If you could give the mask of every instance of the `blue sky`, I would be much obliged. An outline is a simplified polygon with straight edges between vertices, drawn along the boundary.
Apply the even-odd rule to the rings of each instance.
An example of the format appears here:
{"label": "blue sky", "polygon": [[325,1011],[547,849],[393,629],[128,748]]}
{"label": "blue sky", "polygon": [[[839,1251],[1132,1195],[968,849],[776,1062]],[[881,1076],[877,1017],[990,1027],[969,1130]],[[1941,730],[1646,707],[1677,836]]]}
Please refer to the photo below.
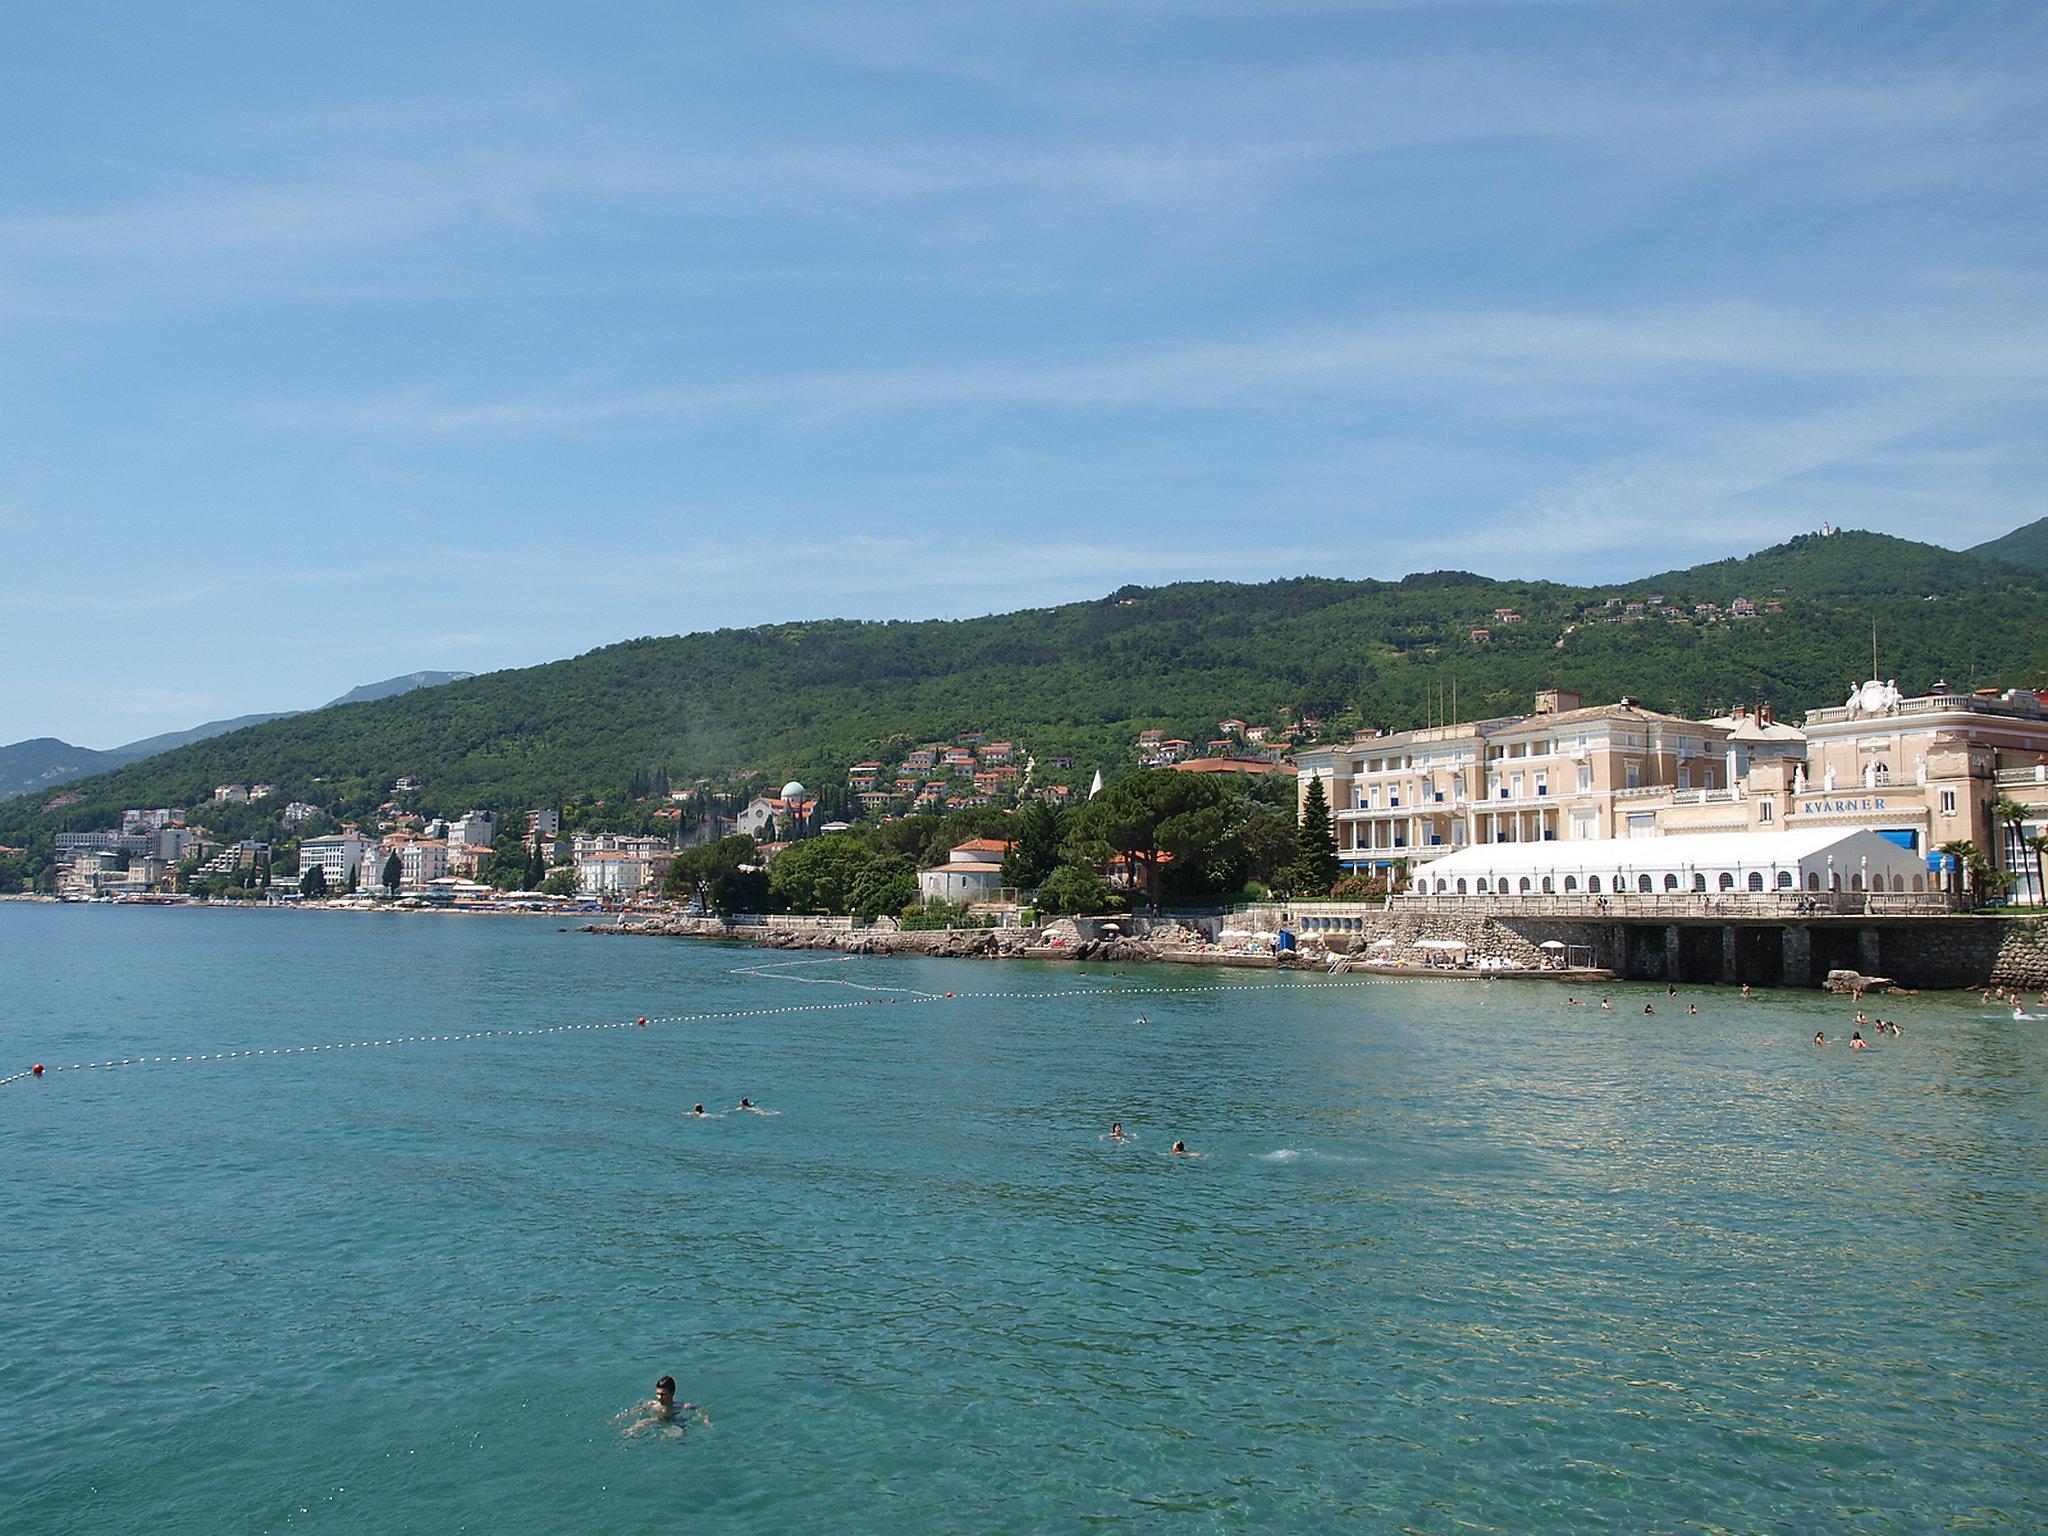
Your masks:
{"label": "blue sky", "polygon": [[48,733],[96,747],[230,713],[305,705],[397,671],[524,665],[627,637],[822,615],[954,617],[1180,578],[1391,575],[1444,566],[1564,579],[1621,578],[1761,546],[1829,519],[1964,546],[2047,513],[2048,5],[1567,0],[1011,4],[41,6],[10,12],[0,85],[0,741]]}

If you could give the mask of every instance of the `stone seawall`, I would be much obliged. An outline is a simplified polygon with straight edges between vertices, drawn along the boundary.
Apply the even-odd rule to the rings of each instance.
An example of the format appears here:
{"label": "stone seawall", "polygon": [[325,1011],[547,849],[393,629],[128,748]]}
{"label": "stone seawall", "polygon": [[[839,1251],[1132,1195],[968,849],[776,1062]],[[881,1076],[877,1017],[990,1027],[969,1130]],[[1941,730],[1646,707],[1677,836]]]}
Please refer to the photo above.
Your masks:
{"label": "stone seawall", "polygon": [[1455,939],[1468,944],[1472,957],[1533,964],[1546,940],[1591,952],[1591,964],[1631,979],[1817,987],[1830,969],[1851,969],[1921,988],[1974,988],[2000,984],[2026,989],[2048,988],[2048,918],[1960,916],[1822,916],[1810,918],[1633,918],[1620,913],[1599,920],[1516,916],[1474,903],[1472,912],[1415,912],[1378,903],[1275,903],[1255,905],[1226,919],[1226,926],[1270,933],[1286,926],[1302,939],[1319,938],[1334,953],[1414,958],[1418,939]]}
{"label": "stone seawall", "polygon": [[[1961,916],[1782,919],[1563,919],[1488,913],[1417,913],[1363,904],[1273,904],[1202,923],[1202,937],[1275,932],[1283,926],[1335,955],[1417,962],[1428,954],[1416,941],[1454,939],[1467,945],[1469,957],[1528,967],[1542,961],[1545,941],[1566,945],[1574,958],[1634,980],[1802,987],[1819,986],[1829,970],[1852,970],[1924,989],[1975,988],[1999,984],[2030,990],[2048,989],[2048,919]],[[1064,920],[1042,929],[912,931],[831,928],[729,928],[717,919],[676,917],[588,928],[595,933],[732,938],[784,950],[823,950],[872,955],[919,954],[941,957],[1182,962],[1267,967],[1272,958],[1188,949],[1196,930],[1168,919]],[[1321,964],[1304,955],[1291,964]]]}

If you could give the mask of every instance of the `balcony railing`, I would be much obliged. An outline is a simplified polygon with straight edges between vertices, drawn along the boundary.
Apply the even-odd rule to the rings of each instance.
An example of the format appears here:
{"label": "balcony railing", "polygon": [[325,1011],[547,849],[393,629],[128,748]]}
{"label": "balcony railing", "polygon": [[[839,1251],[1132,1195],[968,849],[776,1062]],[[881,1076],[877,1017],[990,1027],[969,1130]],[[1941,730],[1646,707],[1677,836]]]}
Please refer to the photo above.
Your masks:
{"label": "balcony railing", "polygon": [[1959,901],[1947,892],[1901,893],[1853,892],[1732,891],[1695,893],[1584,895],[1438,895],[1402,894],[1392,899],[1396,910],[1429,914],[1583,918],[1588,919],[1680,917],[1777,918],[1809,916],[1866,916],[1939,914],[1959,909]]}

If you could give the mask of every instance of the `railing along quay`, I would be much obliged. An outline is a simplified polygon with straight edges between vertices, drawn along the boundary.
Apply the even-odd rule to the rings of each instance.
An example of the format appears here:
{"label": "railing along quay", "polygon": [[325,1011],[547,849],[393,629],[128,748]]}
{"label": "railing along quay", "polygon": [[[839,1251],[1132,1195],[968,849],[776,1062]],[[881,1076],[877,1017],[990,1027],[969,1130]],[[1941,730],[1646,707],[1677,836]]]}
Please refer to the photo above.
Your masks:
{"label": "railing along quay", "polygon": [[1591,921],[1664,918],[1761,919],[1942,915],[1956,910],[1956,904],[1943,893],[1820,892],[1816,893],[1751,893],[1482,896],[1399,895],[1392,899],[1392,912],[1477,917],[1558,917]]}

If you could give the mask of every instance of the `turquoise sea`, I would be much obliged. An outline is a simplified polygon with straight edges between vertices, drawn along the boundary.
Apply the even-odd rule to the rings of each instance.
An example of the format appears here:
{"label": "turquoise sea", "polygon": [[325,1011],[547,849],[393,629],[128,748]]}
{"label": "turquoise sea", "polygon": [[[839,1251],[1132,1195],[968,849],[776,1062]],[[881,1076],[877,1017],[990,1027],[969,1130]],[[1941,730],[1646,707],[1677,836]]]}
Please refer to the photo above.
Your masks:
{"label": "turquoise sea", "polygon": [[[1318,986],[1260,973],[864,960],[790,969],[818,985],[730,973],[784,958],[736,947],[567,934],[543,920],[0,905],[0,1070],[141,1059],[0,1085],[0,1529],[12,1533],[1248,1530],[1468,1532],[2038,1531],[2048,1527],[2048,1023],[2018,1023],[1969,996],[1896,1000],[1903,1041],[1816,1051],[1813,1032],[1849,1033],[1845,1007],[1813,996],[1613,988],[1614,1012],[1567,1008],[1557,987],[1464,981]],[[611,1421],[670,1372],[715,1421],[683,1438],[627,1437]],[[154,1059],[420,1036],[473,1036],[177,1063]],[[685,1120],[693,1101],[726,1112],[745,1094],[777,1113]],[[1119,1117],[1137,1145],[1100,1139]]]}

